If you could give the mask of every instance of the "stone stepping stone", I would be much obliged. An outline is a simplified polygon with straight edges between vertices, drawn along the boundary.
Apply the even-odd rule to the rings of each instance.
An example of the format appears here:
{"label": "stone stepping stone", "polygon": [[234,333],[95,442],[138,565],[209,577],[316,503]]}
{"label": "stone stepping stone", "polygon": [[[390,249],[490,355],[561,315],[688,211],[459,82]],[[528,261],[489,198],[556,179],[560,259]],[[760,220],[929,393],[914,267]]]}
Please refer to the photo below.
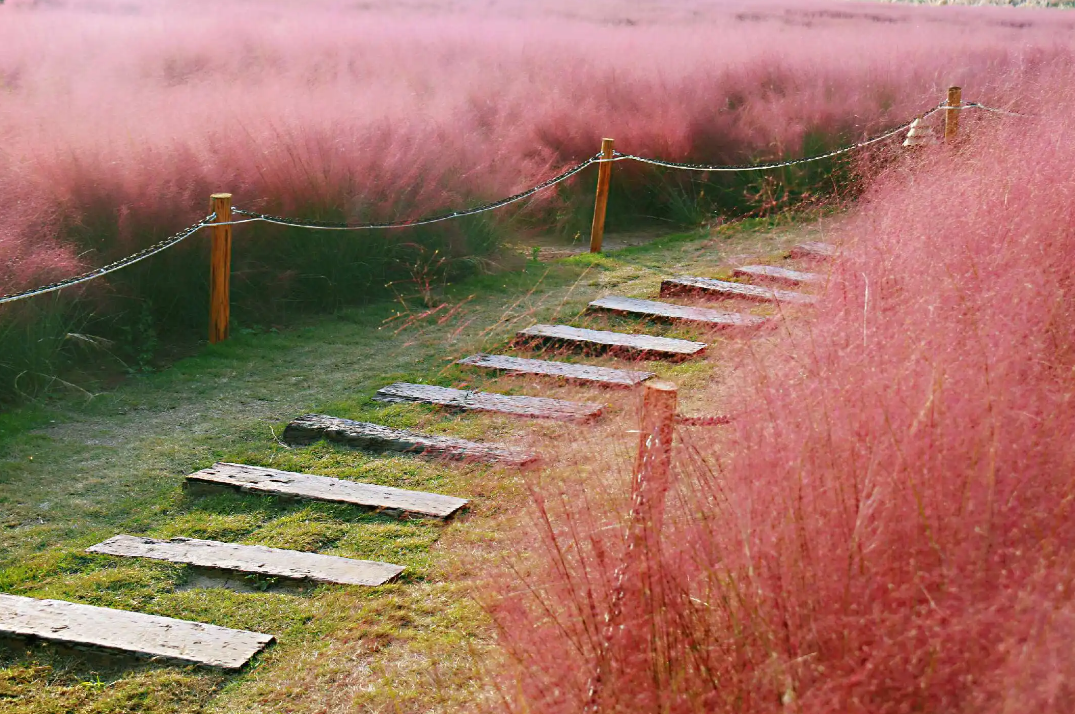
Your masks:
{"label": "stone stepping stone", "polygon": [[698,323],[711,327],[757,327],[765,323],[765,319],[761,317],[725,312],[704,308],[678,305],[670,303],[614,296],[608,296],[589,303],[589,308],[593,310],[602,310],[624,314],[630,314],[671,321]]}
{"label": "stone stepping stone", "polygon": [[619,387],[633,387],[655,376],[653,372],[624,370],[581,364],[520,358],[516,357],[484,354],[477,354],[458,361],[459,364],[520,374],[558,377],[570,380]]}
{"label": "stone stepping stone", "polygon": [[88,548],[87,552],[121,557],[144,558],[194,566],[315,582],[370,586],[382,585],[395,579],[405,569],[398,565],[254,545],[246,545],[188,538],[175,538],[163,540],[125,535],[118,535]]}
{"label": "stone stepping stone", "polygon": [[0,635],[22,638],[37,638],[73,647],[118,650],[141,657],[159,658],[230,670],[240,669],[255,655],[275,640],[271,635],[170,618],[54,600],[38,599],[0,594]]}
{"label": "stone stepping stone", "polygon": [[516,396],[456,389],[430,385],[403,383],[395,383],[379,390],[373,398],[377,401],[391,403],[424,403],[464,410],[493,412],[525,417],[570,420],[591,419],[600,416],[603,406],[595,403],[580,403],[540,397]]}
{"label": "stone stepping stone", "polygon": [[295,473],[260,467],[227,463],[218,463],[211,467],[187,476],[186,481],[190,484],[226,486],[247,492],[270,496],[306,499],[347,504],[372,509],[439,518],[449,518],[468,504],[468,500],[438,494],[421,492],[338,479],[324,476]]}
{"label": "stone stepping stone", "polygon": [[833,258],[837,253],[836,247],[831,244],[820,242],[804,242],[793,247],[789,252],[789,257],[799,259],[803,258],[821,260]]}
{"label": "stone stepping stone", "polygon": [[709,297],[732,299],[731,298],[767,302],[780,302],[805,305],[816,303],[816,297],[800,293],[761,286],[696,277],[682,276],[662,281],[660,292],[662,296],[688,294],[697,294]]}
{"label": "stone stepping stone", "polygon": [[750,265],[736,268],[734,272],[735,276],[799,285],[804,284],[818,284],[822,282],[822,276],[815,273],[802,272],[774,266],[760,265]]}
{"label": "stone stepping stone", "polygon": [[705,350],[707,344],[691,341],[661,337],[584,329],[561,325],[538,324],[517,333],[516,342],[524,344],[531,343],[556,343],[590,349],[594,349],[638,357],[648,356],[681,359],[698,355]]}
{"label": "stone stepping stone", "polygon": [[284,442],[296,445],[310,444],[322,439],[365,450],[399,452],[462,460],[489,462],[502,462],[512,465],[524,465],[536,460],[536,455],[519,449],[493,444],[485,444],[449,437],[424,435],[404,430],[394,429],[379,425],[322,415],[311,414],[297,418],[288,425],[283,435]]}

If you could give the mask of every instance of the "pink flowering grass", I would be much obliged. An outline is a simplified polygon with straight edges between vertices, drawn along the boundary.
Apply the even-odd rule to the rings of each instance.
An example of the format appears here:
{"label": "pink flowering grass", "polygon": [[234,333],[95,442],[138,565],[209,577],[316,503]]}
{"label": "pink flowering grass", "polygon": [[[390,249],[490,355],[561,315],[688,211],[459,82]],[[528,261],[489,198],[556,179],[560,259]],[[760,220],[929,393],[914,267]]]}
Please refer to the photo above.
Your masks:
{"label": "pink flowering grass", "polygon": [[[512,194],[596,153],[602,136],[612,136],[623,151],[675,159],[725,163],[801,155],[863,138],[936,104],[949,84],[963,84],[975,100],[1003,105],[1015,97],[1017,83],[1071,57],[1072,18],[1052,13],[928,9],[789,0],[785,2],[688,2],[625,8],[620,3],[438,3],[395,9],[337,3],[234,2],[22,2],[0,7],[0,294],[29,287],[125,256],[205,216],[209,193],[226,189],[241,207],[302,217],[363,222],[413,218]],[[322,308],[368,298],[437,255],[456,273],[518,231],[551,230],[571,236],[588,228],[593,178],[589,172],[553,191],[481,219],[401,232],[327,235],[254,224],[236,229],[234,297],[239,316],[303,306]],[[620,164],[614,174],[610,229],[653,218],[692,224],[721,213],[750,213],[761,202],[776,208],[827,190],[845,179],[829,164],[762,177],[685,175]],[[182,247],[64,297],[108,335],[146,314],[162,335],[204,333],[206,280],[205,236],[197,236]]]}
{"label": "pink flowering grass", "polygon": [[[817,310],[785,319],[773,336],[743,345],[733,378],[713,387],[709,411],[734,413],[735,423],[724,430],[681,429],[661,549],[643,556],[652,578],[633,585],[610,658],[598,703],[606,712],[1068,712],[1075,703],[1075,672],[1066,645],[1075,626],[1075,522],[1073,515],[1075,448],[1075,157],[1070,70],[1049,72],[1025,97],[1041,117],[981,124],[956,147],[941,146],[894,160],[830,237],[842,246]],[[631,463],[630,442],[622,437],[602,460],[588,459],[536,483],[532,527],[525,530],[497,598],[489,598],[510,662],[500,681],[505,700],[516,711],[577,712],[587,700],[615,569],[621,562]]]}

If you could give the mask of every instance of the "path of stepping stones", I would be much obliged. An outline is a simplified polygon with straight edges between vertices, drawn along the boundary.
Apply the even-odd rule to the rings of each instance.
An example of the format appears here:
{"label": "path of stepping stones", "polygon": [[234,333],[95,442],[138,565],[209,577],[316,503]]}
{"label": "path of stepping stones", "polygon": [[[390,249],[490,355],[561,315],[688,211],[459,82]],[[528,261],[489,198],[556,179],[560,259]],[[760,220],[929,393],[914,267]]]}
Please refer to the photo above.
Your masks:
{"label": "path of stepping stones", "polygon": [[[231,670],[241,669],[250,659],[274,641],[273,635],[81,604],[0,594],[0,636],[45,640],[81,648],[101,649]],[[398,565],[268,547],[185,538],[162,540],[120,534],[88,548],[88,552],[128,558],[144,558],[228,571],[357,586],[376,586],[396,579],[405,569]],[[258,495],[340,503],[394,515],[448,519],[468,505],[466,499],[247,465],[220,463],[185,477],[190,488],[231,488]],[[373,452],[400,452],[431,457],[502,463],[517,467],[536,461],[536,455],[514,447],[418,433],[313,413],[292,420],[282,438],[295,447],[323,440]],[[433,385],[398,383],[382,387],[373,398],[379,401],[427,403],[454,410],[473,410],[536,418],[588,420],[600,418],[604,404],[461,390]],[[703,354],[705,343],[649,335],[585,329],[567,325],[535,325],[516,334],[513,346],[541,350],[555,347],[632,359],[685,360]],[[649,372],[505,355],[477,354],[458,361],[460,365],[507,374],[554,378],[591,386],[632,388],[655,376]],[[589,304],[589,309],[665,322],[675,322],[738,330],[760,327],[765,318],[708,308],[608,295]],[[816,297],[776,287],[680,275],[663,281],[659,295],[810,305]],[[734,276],[763,283],[808,286],[821,283],[820,275],[767,265],[736,267]],[[836,256],[835,246],[806,242],[793,248],[788,257],[818,261]]]}

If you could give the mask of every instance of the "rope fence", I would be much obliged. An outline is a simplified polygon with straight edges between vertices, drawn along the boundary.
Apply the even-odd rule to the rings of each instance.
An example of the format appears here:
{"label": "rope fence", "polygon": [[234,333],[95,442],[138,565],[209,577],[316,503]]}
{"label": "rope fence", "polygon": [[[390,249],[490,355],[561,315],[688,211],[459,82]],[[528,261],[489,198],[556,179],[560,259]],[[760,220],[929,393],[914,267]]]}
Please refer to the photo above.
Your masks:
{"label": "rope fence", "polygon": [[166,250],[182,242],[202,228],[213,225],[212,221],[216,218],[214,213],[168,238],[132,255],[83,274],[21,292],[0,297],[0,304],[3,304],[33,297],[81,284],[127,267]]}
{"label": "rope fence", "polygon": [[[734,165],[709,165],[670,161],[613,151],[611,138],[603,140],[601,152],[522,192],[468,209],[457,210],[414,220],[353,224],[289,218],[231,207],[229,194],[214,194],[214,204],[221,207],[196,223],[161,241],[134,254],[77,276],[0,297],[0,305],[55,292],[106,276],[176,246],[203,228],[214,230],[214,246],[227,244],[220,252],[214,247],[214,277],[213,324],[223,320],[224,324],[211,325],[211,342],[227,337],[228,307],[219,305],[218,293],[226,298],[230,260],[230,226],[259,222],[313,230],[350,231],[403,229],[428,225],[489,212],[524,200],[568,180],[595,163],[601,165],[590,252],[600,252],[603,237],[604,217],[608,196],[608,171],[615,162],[630,161],[671,169],[714,173],[765,171],[788,168],[841,156],[890,139],[916,127],[918,122],[940,111],[946,112],[945,139],[953,139],[958,126],[958,115],[964,110],[979,109],[1000,115],[1026,118],[1026,115],[973,102],[962,103],[960,88],[951,88],[947,100],[911,120],[881,134],[842,148],[803,158],[778,162]],[[219,252],[225,264],[217,265]],[[244,217],[232,220],[231,213]],[[223,280],[222,288],[215,285],[218,280]]]}

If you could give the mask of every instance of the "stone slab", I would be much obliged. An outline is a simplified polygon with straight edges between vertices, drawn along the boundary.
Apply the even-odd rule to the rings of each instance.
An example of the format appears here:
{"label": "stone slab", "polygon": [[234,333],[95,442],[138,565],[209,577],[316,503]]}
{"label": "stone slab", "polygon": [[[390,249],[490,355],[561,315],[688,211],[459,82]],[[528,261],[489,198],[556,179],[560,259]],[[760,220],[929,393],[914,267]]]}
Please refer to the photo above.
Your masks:
{"label": "stone slab", "polygon": [[804,242],[791,248],[788,255],[792,258],[801,259],[805,258],[810,259],[821,260],[833,258],[837,253],[836,247],[831,244],[820,242]]}
{"label": "stone slab", "polygon": [[371,586],[382,585],[398,577],[404,568],[398,565],[254,545],[246,545],[188,538],[175,538],[163,540],[125,535],[118,535],[88,548],[87,552],[121,557],[144,558],[200,567],[316,582]]}
{"label": "stone slab", "polygon": [[305,499],[348,504],[366,508],[447,519],[469,503],[466,499],[357,482],[317,475],[295,473],[260,467],[227,463],[217,463],[213,467],[199,471],[186,477],[188,483],[219,485],[268,496]]}
{"label": "stone slab", "polygon": [[625,387],[633,387],[655,376],[654,372],[625,370],[582,364],[521,358],[510,356],[477,354],[458,361],[457,364],[502,371],[514,374],[546,376],[555,377],[577,382],[594,383],[606,386]]}
{"label": "stone slab", "polygon": [[765,319],[761,317],[719,311],[706,308],[679,305],[663,302],[615,296],[606,296],[589,304],[590,310],[601,310],[624,314],[629,314],[669,321],[697,323],[710,327],[757,327],[765,323]]}
{"label": "stone slab", "polygon": [[495,444],[485,444],[450,437],[425,435],[369,423],[322,415],[311,414],[297,418],[288,425],[283,436],[286,443],[298,445],[309,444],[323,439],[366,450],[398,452],[461,460],[489,462],[501,462],[512,465],[523,465],[537,460],[535,454],[518,449]]}
{"label": "stone slab", "polygon": [[517,333],[516,341],[520,343],[554,343],[627,355],[637,357],[661,357],[681,359],[702,354],[706,347],[704,343],[646,335],[642,335],[584,329],[560,325],[549,325],[539,324]]}
{"label": "stone slab", "polygon": [[36,638],[74,647],[118,650],[141,657],[161,658],[211,667],[232,670],[240,669],[254,656],[275,640],[271,635],[170,618],[54,600],[46,600],[0,594],[0,634],[20,638]]}
{"label": "stone slab", "polygon": [[775,302],[806,305],[816,303],[816,298],[810,295],[762,286],[689,276],[680,276],[675,278],[667,279],[661,283],[661,296],[672,295],[695,294],[716,298],[749,300],[763,302]]}
{"label": "stone slab", "polygon": [[378,401],[392,403],[424,403],[464,410],[493,412],[525,417],[567,420],[583,420],[599,417],[603,408],[601,404],[575,402],[539,397],[517,396],[475,391],[469,391],[431,385],[405,383],[395,383],[379,390],[373,398]]}
{"label": "stone slab", "polygon": [[775,266],[761,265],[749,265],[736,268],[734,272],[734,276],[784,283],[792,285],[817,284],[822,283],[822,276],[818,274],[792,270]]}

